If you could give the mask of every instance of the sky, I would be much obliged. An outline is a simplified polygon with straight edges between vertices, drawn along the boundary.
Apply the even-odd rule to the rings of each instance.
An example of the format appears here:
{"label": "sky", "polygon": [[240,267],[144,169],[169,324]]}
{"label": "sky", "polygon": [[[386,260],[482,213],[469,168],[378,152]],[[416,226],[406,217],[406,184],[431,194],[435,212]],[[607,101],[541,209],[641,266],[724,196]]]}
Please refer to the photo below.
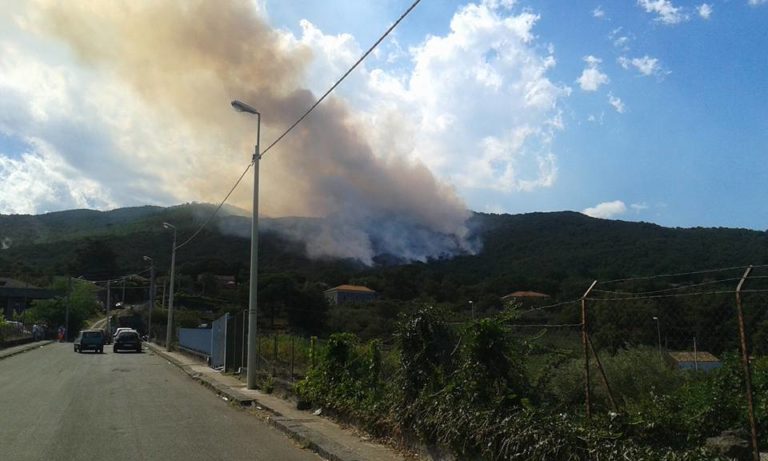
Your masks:
{"label": "sky", "polygon": [[[768,29],[768,0],[640,0],[636,1],[486,0],[471,1],[424,0],[303,125],[263,157],[261,211],[268,216],[344,215],[357,225],[395,215],[450,235],[463,235],[464,210],[498,213],[574,210],[594,217],[653,222],[667,226],[768,228]],[[74,208],[106,209],[147,204],[170,205],[192,201],[219,202],[249,162],[254,141],[254,121],[230,110],[229,100],[239,98],[262,109],[262,148],[270,143],[365,51],[412,2],[399,0],[248,1],[206,2],[69,2],[0,0],[0,213],[38,213]],[[233,205],[249,208],[252,183],[247,178],[232,197]]]}

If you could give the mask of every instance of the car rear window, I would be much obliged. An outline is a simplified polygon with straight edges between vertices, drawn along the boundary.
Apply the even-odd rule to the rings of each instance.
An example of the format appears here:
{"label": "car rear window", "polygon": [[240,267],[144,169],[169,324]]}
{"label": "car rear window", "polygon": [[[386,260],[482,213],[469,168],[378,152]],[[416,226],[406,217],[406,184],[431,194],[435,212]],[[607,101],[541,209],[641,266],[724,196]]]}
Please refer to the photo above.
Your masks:
{"label": "car rear window", "polygon": [[84,338],[88,338],[101,337],[101,333],[99,332],[84,332],[83,335]]}
{"label": "car rear window", "polygon": [[120,339],[137,339],[138,337],[138,335],[134,332],[121,332],[118,337]]}

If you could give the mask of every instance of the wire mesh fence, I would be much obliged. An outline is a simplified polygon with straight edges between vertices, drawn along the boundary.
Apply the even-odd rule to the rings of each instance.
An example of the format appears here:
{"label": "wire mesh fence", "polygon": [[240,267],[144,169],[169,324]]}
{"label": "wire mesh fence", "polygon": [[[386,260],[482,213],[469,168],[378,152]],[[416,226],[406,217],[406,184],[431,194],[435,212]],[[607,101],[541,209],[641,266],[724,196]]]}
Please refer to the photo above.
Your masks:
{"label": "wire mesh fence", "polygon": [[[547,388],[563,408],[582,408],[587,418],[596,412],[632,413],[642,406],[687,411],[686,406],[699,408],[695,416],[704,431],[716,431],[728,417],[749,436],[755,453],[765,430],[761,433],[758,426],[767,403],[761,376],[757,392],[752,384],[754,367],[768,351],[768,270],[763,266],[754,268],[734,268],[696,273],[664,275],[593,283],[582,300],[524,310],[513,322],[513,327],[536,343],[529,357],[532,378],[548,374]],[[712,371],[725,367],[716,380],[706,378]]]}

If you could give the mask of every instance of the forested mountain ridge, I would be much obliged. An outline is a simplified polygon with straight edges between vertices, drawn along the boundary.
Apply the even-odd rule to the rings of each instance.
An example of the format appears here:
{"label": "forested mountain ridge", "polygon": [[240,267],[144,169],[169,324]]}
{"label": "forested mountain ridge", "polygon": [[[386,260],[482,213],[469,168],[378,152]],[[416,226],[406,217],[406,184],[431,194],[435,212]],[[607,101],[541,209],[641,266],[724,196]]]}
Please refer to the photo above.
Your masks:
{"label": "forested mountain ridge", "polygon": [[[349,260],[311,260],[306,256],[303,244],[280,236],[279,229],[297,218],[267,219],[269,231],[261,232],[260,270],[268,273],[292,272],[311,280],[331,284],[354,281],[368,284],[393,299],[412,299],[420,296],[443,300],[477,296],[483,293],[501,294],[520,289],[531,289],[564,296],[582,290],[585,280],[615,278],[764,263],[768,262],[768,233],[754,230],[722,228],[668,228],[648,223],[596,219],[572,211],[512,215],[475,213],[468,223],[474,238],[482,242],[482,248],[477,254],[406,264],[392,264],[393,259],[381,254],[380,260],[389,262],[371,268]],[[7,248],[0,252],[0,272],[11,275],[26,274],[59,274],[89,271],[116,275],[144,269],[143,255],[155,258],[160,272],[168,269],[172,233],[161,226],[166,221],[177,226],[179,243],[185,240],[207,217],[213,209],[211,205],[189,204],[167,208],[149,206],[106,211],[74,210],[38,215],[0,215],[0,237]],[[247,236],[222,234],[220,224],[229,220],[247,224],[248,218],[229,212],[201,233],[196,240],[178,251],[179,272],[191,275],[208,272],[241,275],[247,273],[249,246]],[[114,259],[94,269],[77,265],[88,264],[85,246],[98,247],[91,263],[99,264],[98,251],[112,254]]]}

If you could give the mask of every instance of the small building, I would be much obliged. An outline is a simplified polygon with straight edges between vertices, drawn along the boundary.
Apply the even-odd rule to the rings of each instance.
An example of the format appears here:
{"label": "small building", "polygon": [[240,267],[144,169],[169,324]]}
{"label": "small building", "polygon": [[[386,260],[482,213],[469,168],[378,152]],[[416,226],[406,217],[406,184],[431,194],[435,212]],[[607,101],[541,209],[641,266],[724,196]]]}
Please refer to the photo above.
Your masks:
{"label": "small building", "polygon": [[669,359],[675,368],[689,370],[702,370],[706,371],[721,367],[722,363],[718,358],[709,352],[701,351],[692,352],[690,351],[670,351],[666,353]]}
{"label": "small building", "polygon": [[52,290],[40,288],[15,279],[0,277],[0,308],[2,308],[4,318],[9,320],[13,319],[14,313],[19,314],[31,307],[31,301],[38,299],[50,299],[56,296],[56,292]]}
{"label": "small building", "polygon": [[377,292],[364,286],[354,285],[349,285],[345,284],[329,289],[324,292],[325,297],[330,304],[357,303],[363,303],[376,300],[378,296]]}

